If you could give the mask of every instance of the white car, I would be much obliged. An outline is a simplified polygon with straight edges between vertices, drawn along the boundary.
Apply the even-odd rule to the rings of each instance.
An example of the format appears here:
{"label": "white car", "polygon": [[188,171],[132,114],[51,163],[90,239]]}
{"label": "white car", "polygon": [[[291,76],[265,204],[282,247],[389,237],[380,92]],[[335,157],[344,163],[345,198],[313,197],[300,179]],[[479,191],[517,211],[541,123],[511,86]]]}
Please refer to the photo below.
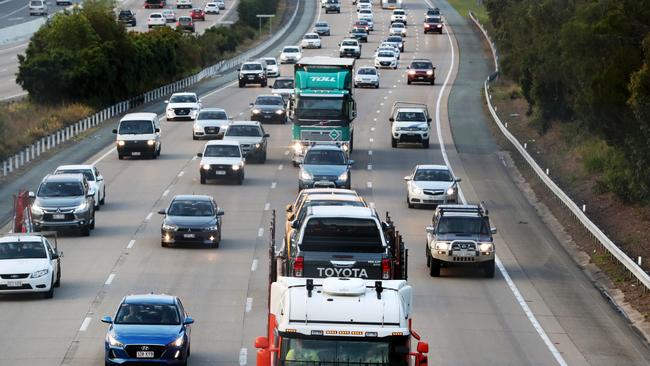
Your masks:
{"label": "white car", "polygon": [[268,86],[272,89],[271,93],[275,95],[281,95],[286,105],[294,93],[294,79],[290,77],[278,77],[273,84],[274,85]]}
{"label": "white car", "polygon": [[357,12],[358,12],[363,9],[370,10],[372,10],[372,4],[370,3],[361,3],[361,2],[357,4]]}
{"label": "white car", "polygon": [[226,9],[225,2],[224,0],[215,0],[215,1],[217,4],[220,10],[224,10]]}
{"label": "white car", "polygon": [[304,48],[321,48],[321,41],[320,36],[316,33],[306,33],[303,37],[301,41],[301,47]]}
{"label": "white car", "polygon": [[176,3],[176,7],[177,9],[184,8],[190,8],[190,10],[193,6],[192,5],[192,1],[190,0],[177,0]]}
{"label": "white car", "polygon": [[395,51],[398,61],[400,58],[401,53],[399,49],[395,44],[386,42],[382,42],[380,45],[380,46],[375,53],[375,57],[379,50],[384,49],[391,49]]}
{"label": "white car", "polygon": [[156,12],[150,14],[148,19],[147,22],[148,28],[151,28],[157,26],[165,26],[167,22],[165,17],[164,17],[162,13],[158,12]]}
{"label": "white car", "polygon": [[396,22],[401,22],[406,25],[407,25],[407,17],[406,12],[402,9],[395,9],[391,15],[390,21],[391,23]]}
{"label": "white car", "polygon": [[220,12],[220,10],[219,5],[215,2],[207,2],[204,8],[204,12],[207,14],[219,14]]}
{"label": "white car", "polygon": [[48,8],[47,1],[43,0],[30,0],[28,4],[29,14],[30,15],[47,15],[48,13]]}
{"label": "white car", "polygon": [[455,178],[447,166],[443,165],[417,165],[411,175],[405,177],[407,191],[406,200],[409,208],[413,208],[416,204],[431,204],[435,205],[439,204],[454,203],[458,203],[458,183],[462,180],[459,178]]}
{"label": "white car", "polygon": [[244,159],[239,142],[230,140],[214,140],[206,143],[202,153],[198,153],[197,156],[201,157],[199,171],[200,169],[200,184],[206,184],[208,179],[215,179],[224,178],[234,180],[237,184],[242,185],[244,178]]}
{"label": "white car", "polygon": [[165,9],[161,12],[167,23],[172,23],[176,21],[176,13],[171,9]]}
{"label": "white car", "polygon": [[83,174],[88,182],[91,189],[94,193],[95,210],[99,210],[101,205],[105,204],[106,193],[105,182],[103,176],[99,172],[96,166],[90,165],[63,165],[58,167],[54,172],[54,174],[73,174],[78,173]]}
{"label": "white car", "polygon": [[398,65],[398,61],[395,52],[387,50],[380,50],[375,57],[374,64],[376,68],[388,68],[397,69]]}
{"label": "white car", "polygon": [[361,55],[361,46],[358,40],[354,39],[343,39],[339,45],[339,58],[348,57],[353,57],[359,59]]}
{"label": "white car", "polygon": [[362,87],[366,86],[370,87],[379,88],[379,73],[375,67],[368,66],[358,67],[355,77],[354,82],[355,87]]}
{"label": "white car", "polygon": [[166,108],[166,117],[168,121],[179,119],[184,119],[195,120],[201,107],[201,102],[196,93],[189,92],[173,93],[169,100],[165,100]]}
{"label": "white car", "polygon": [[359,19],[366,18],[374,19],[373,13],[372,10],[368,9],[360,9],[357,13],[357,18]]}
{"label": "white car", "polygon": [[404,23],[399,22],[395,22],[393,23],[392,23],[389,29],[389,35],[394,36],[392,35],[397,36],[406,37],[407,33],[407,29]]}
{"label": "white car", "polygon": [[301,49],[299,47],[295,46],[285,46],[282,51],[280,55],[280,62],[283,63],[295,63],[299,61],[302,57]]}
{"label": "white car", "polygon": [[193,140],[197,140],[201,138],[215,139],[222,137],[227,126],[230,121],[225,110],[220,108],[202,108],[199,112],[193,124]]}
{"label": "white car", "polygon": [[405,49],[404,43],[404,39],[400,36],[388,36],[384,42],[381,44],[386,43],[391,44],[397,47],[400,51],[400,52],[404,52],[404,47]]}
{"label": "white car", "polygon": [[321,8],[324,8],[327,3],[327,0],[320,0]]}
{"label": "white car", "polygon": [[278,64],[276,58],[272,57],[265,57],[261,59],[266,63],[266,73],[267,77],[276,77],[280,76],[280,73]]}
{"label": "white car", "polygon": [[0,277],[0,294],[31,293],[42,293],[45,298],[52,298],[54,294],[54,287],[59,287],[61,278],[60,261],[63,253],[58,251],[55,237],[53,243],[43,236],[36,234],[32,235],[8,234],[0,238]]}

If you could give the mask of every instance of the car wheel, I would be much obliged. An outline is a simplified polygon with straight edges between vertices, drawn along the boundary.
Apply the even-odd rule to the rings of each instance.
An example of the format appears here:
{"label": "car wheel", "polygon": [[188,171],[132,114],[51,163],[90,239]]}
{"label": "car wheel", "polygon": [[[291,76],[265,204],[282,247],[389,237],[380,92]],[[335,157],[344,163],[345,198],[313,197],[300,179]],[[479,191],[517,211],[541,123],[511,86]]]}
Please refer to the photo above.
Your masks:
{"label": "car wheel", "polygon": [[192,135],[192,139],[194,140],[198,140],[198,137],[193,134]]}
{"label": "car wheel", "polygon": [[97,211],[101,210],[100,209],[100,205],[98,202],[98,204],[94,206],[94,210]]}
{"label": "car wheel", "polygon": [[80,229],[80,235],[86,237],[90,235],[90,229],[89,225],[86,225],[81,228]]}
{"label": "car wheel", "polygon": [[241,174],[239,174],[237,178],[237,185],[242,185],[244,180],[244,176],[243,173]]}
{"label": "car wheel", "polygon": [[89,228],[91,229],[95,229],[95,215],[93,212],[92,222],[93,223],[89,224]]}
{"label": "car wheel", "polygon": [[431,258],[430,261],[429,271],[430,277],[439,277],[440,275],[440,261],[434,258]]}
{"label": "car wheel", "polygon": [[414,205],[410,202],[410,198],[407,193],[406,200],[406,201],[408,208],[414,208]]}
{"label": "car wheel", "polygon": [[103,194],[101,199],[100,200],[100,205],[104,205],[105,204],[105,200],[106,196],[105,187],[103,190]]}
{"label": "car wheel", "polygon": [[431,82],[431,85],[435,85],[435,80],[434,78]]}
{"label": "car wheel", "polygon": [[240,81],[239,82],[239,88],[243,88],[246,84]]}
{"label": "car wheel", "polygon": [[391,146],[392,148],[396,148],[397,146],[397,139],[391,137]]}
{"label": "car wheel", "polygon": [[262,83],[261,84],[262,87],[267,87],[267,85],[268,85],[266,81]]}
{"label": "car wheel", "polygon": [[122,154],[118,154],[118,158],[119,160],[123,160],[124,156]]}
{"label": "car wheel", "polygon": [[204,174],[201,174],[200,177],[200,184],[206,184],[206,178]]}
{"label": "car wheel", "polygon": [[427,249],[425,245],[426,253],[425,252],[426,257],[426,264],[427,268],[430,268],[431,264],[431,257],[429,252],[428,251],[428,247]]}
{"label": "car wheel", "polygon": [[422,146],[424,149],[428,149],[430,145],[430,143],[428,139],[424,141],[423,140]]}
{"label": "car wheel", "polygon": [[161,242],[161,247],[168,247],[169,245],[169,244],[162,241]]}
{"label": "car wheel", "polygon": [[57,275],[56,281],[54,283],[54,287],[60,287],[61,283],[61,271],[60,262],[59,265]]}
{"label": "car wheel", "polygon": [[266,151],[264,151],[260,159],[259,160],[260,163],[263,164],[265,163],[267,159],[267,155]]}
{"label": "car wheel", "polygon": [[49,291],[45,292],[44,294],[44,298],[49,299],[53,298],[54,296],[54,282],[52,281]]}
{"label": "car wheel", "polygon": [[493,260],[485,262],[482,265],[484,272],[484,274],[485,278],[492,278],[494,277],[495,269],[495,262],[496,261]]}

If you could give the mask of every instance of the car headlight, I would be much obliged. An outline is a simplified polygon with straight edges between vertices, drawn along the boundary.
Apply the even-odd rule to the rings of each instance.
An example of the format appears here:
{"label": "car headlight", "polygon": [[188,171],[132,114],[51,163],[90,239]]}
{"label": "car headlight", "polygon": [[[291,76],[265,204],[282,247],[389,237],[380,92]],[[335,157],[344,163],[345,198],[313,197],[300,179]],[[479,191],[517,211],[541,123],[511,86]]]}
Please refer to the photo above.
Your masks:
{"label": "car headlight", "polygon": [[203,129],[200,125],[196,124],[193,125],[193,130],[197,132],[202,132],[202,128]]}
{"label": "car headlight", "polygon": [[148,140],[147,143],[148,146],[153,146],[155,144],[155,140]]}
{"label": "car headlight", "polygon": [[259,149],[261,146],[261,144],[260,143],[256,143],[255,146],[255,148]]}
{"label": "car headlight", "polygon": [[42,215],[44,213],[42,208],[39,206],[35,204],[34,203],[31,207],[32,214]]}
{"label": "car headlight", "polygon": [[415,70],[409,70],[408,73],[410,75],[415,75],[416,71],[415,73]]}
{"label": "car headlight", "polygon": [[118,146],[123,146],[125,145],[125,141],[122,140],[118,140],[117,143]]}
{"label": "car headlight", "polygon": [[163,223],[162,228],[163,230],[168,231],[176,231],[178,228],[179,227],[175,225],[171,225],[169,224]]}
{"label": "car headlight", "polygon": [[428,73],[426,74],[430,76],[433,75],[433,71],[431,70],[429,70],[425,73]]}
{"label": "car headlight", "polygon": [[483,252],[489,252],[493,251],[493,247],[494,248],[492,243],[480,243],[479,246],[480,251]]}
{"label": "car headlight", "polygon": [[207,231],[216,231],[220,228],[216,225],[211,225],[213,226],[209,226],[204,229]]}
{"label": "car headlight", "polygon": [[261,110],[256,108],[252,110],[253,115],[254,114],[258,114],[261,113]]}
{"label": "car headlight", "polygon": [[301,143],[297,142],[293,144],[292,148],[296,154],[301,154],[303,151],[303,145]]}
{"label": "car headlight", "polygon": [[413,189],[412,189],[415,194],[422,194],[423,192],[423,191],[420,187],[414,186],[413,185]]}
{"label": "car headlight", "polygon": [[343,181],[347,181],[348,177],[348,172],[346,172],[348,171],[344,172],[338,176],[338,180]]}
{"label": "car headlight", "polygon": [[435,249],[438,250],[448,250],[449,246],[449,243],[447,242],[439,242],[435,243]]}
{"label": "car headlight", "polygon": [[184,335],[180,335],[175,341],[170,342],[167,346],[170,347],[181,347],[184,343]]}
{"label": "car headlight", "polygon": [[42,277],[48,274],[49,273],[49,269],[44,269],[42,270],[36,271],[32,273],[30,277],[33,278],[37,278]]}
{"label": "car headlight", "polygon": [[210,164],[202,164],[201,167],[204,170],[210,170],[211,168]]}
{"label": "car headlight", "polygon": [[76,207],[75,207],[74,211],[83,211],[87,209],[88,208],[88,204],[87,201],[83,201],[83,202]]}
{"label": "car headlight", "polygon": [[454,195],[456,191],[455,192],[455,187],[449,187],[447,190],[447,195]]}
{"label": "car headlight", "polygon": [[300,178],[304,180],[309,180],[313,179],[313,177],[308,171],[302,170],[300,174]]}
{"label": "car headlight", "polygon": [[235,171],[241,170],[239,169],[241,168],[240,165],[236,164],[235,165],[234,163],[231,167],[232,170]]}
{"label": "car headlight", "polygon": [[277,109],[275,113],[279,115],[283,114],[284,112],[285,111],[281,109]]}
{"label": "car headlight", "polygon": [[118,347],[123,347],[124,345],[120,342],[110,333],[108,333],[107,336],[107,340],[111,346]]}

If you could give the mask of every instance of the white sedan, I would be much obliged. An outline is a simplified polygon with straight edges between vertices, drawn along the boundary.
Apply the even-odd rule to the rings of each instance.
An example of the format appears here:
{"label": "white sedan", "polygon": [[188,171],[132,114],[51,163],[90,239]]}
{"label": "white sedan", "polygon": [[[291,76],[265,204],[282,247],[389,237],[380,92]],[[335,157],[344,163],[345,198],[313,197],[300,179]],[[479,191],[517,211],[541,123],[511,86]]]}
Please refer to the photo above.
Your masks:
{"label": "white sedan", "polygon": [[62,254],[58,252],[55,237],[54,244],[44,236],[36,235],[9,234],[0,238],[0,274],[0,294],[31,293],[42,293],[45,298],[52,298],[54,294],[54,287],[59,287],[61,278],[60,261]]}
{"label": "white sedan", "polygon": [[302,57],[302,53],[300,48],[296,46],[285,46],[282,51],[280,55],[280,62],[283,63],[295,63],[299,61]]}
{"label": "white sedan", "polygon": [[389,29],[389,35],[393,36],[393,35],[397,36],[406,37],[407,33],[407,29],[404,23],[399,22],[396,22],[392,23]]}
{"label": "white sedan", "polygon": [[90,165],[62,165],[55,170],[54,174],[83,174],[88,182],[91,189],[94,193],[95,210],[99,210],[101,205],[105,205],[106,191],[105,182],[103,177],[100,173],[96,166]]}
{"label": "white sedan", "polygon": [[403,177],[406,182],[407,190],[406,199],[408,207],[412,209],[415,205],[422,204],[433,205],[458,202],[458,183],[462,180],[459,178],[455,178],[447,166],[443,165],[417,165],[411,175]]}
{"label": "white sedan", "polygon": [[376,55],[379,50],[386,49],[393,50],[396,54],[398,61],[400,58],[401,53],[398,47],[394,44],[390,43],[382,42],[380,46],[375,54]]}
{"label": "white sedan", "polygon": [[157,13],[151,13],[147,21],[148,28],[151,28],[157,26],[165,26],[167,22],[167,21],[163,14],[159,12],[155,12]]}
{"label": "white sedan", "polygon": [[308,33],[303,36],[303,37],[301,41],[301,47],[304,48],[321,48],[321,41],[320,36],[316,33]]}
{"label": "white sedan", "polygon": [[398,65],[398,61],[395,52],[388,50],[379,50],[375,58],[374,64],[376,68],[388,68],[397,69]]}
{"label": "white sedan", "polygon": [[219,5],[215,2],[209,2],[205,4],[204,10],[205,14],[219,14],[220,12]]}
{"label": "white sedan", "polygon": [[362,87],[366,86],[370,87],[379,88],[379,74],[375,67],[368,66],[358,67],[355,77],[354,81],[355,87]]}
{"label": "white sedan", "polygon": [[357,13],[357,17],[358,19],[367,18],[374,19],[372,10],[368,9],[360,9]]}

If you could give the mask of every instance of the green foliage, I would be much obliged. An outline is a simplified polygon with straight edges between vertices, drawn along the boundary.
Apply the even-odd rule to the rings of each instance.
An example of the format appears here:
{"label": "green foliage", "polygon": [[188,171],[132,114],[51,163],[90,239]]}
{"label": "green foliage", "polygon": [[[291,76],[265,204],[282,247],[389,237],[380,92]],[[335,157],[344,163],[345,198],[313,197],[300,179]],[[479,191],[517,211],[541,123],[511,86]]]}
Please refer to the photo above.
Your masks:
{"label": "green foliage", "polygon": [[582,161],[584,168],[591,173],[602,173],[604,169],[611,149],[607,146],[606,142],[600,139],[591,139],[584,142],[578,146],[577,151]]}
{"label": "green foliage", "polygon": [[[256,30],[259,26],[259,21],[256,15],[261,14],[274,14],[279,0],[240,0],[238,7],[239,21],[246,25]],[[261,19],[264,21],[261,23],[265,25],[266,19]]]}

